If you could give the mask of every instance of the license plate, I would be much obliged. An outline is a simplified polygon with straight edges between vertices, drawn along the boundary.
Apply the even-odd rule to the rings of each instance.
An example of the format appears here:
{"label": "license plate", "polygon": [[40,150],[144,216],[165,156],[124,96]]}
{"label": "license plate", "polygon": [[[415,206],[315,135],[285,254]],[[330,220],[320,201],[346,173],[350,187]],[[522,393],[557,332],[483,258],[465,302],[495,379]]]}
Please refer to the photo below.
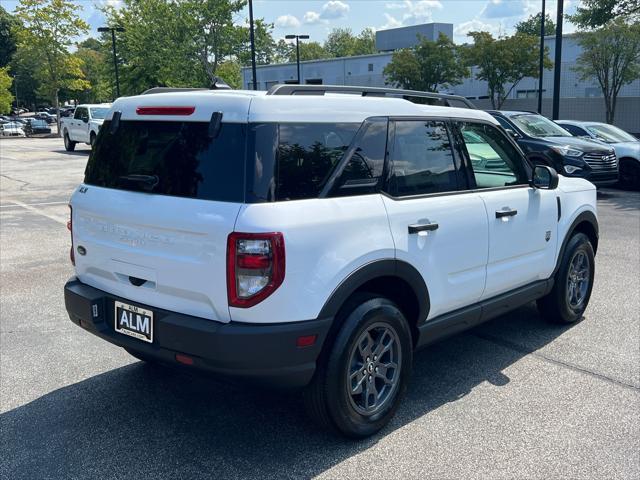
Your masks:
{"label": "license plate", "polygon": [[115,330],[122,334],[130,336],[149,343],[153,343],[153,312],[142,308],[116,301],[115,302]]}

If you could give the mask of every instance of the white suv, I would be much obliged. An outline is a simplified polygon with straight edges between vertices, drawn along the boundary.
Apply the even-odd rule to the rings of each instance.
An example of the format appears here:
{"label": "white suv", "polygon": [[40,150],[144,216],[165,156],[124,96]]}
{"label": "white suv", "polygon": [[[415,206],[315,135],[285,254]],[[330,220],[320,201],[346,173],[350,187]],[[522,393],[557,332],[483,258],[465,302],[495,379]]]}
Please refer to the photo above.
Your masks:
{"label": "white suv", "polygon": [[423,105],[406,100],[410,97],[441,97],[445,104],[465,103],[458,97],[370,88],[280,85],[266,92],[213,90],[157,93],[118,99],[107,116],[88,162],[84,181],[71,198],[72,259],[77,276],[65,285],[65,305],[73,323],[145,360],[206,370],[224,376],[301,389],[310,413],[323,424],[348,436],[361,437],[374,433],[388,423],[405,391],[415,349],[535,300],[549,320],[573,322],[581,318],[591,294],[598,237],[595,187],[584,179],[559,177],[549,166],[530,167],[520,149],[489,114],[474,109]]}

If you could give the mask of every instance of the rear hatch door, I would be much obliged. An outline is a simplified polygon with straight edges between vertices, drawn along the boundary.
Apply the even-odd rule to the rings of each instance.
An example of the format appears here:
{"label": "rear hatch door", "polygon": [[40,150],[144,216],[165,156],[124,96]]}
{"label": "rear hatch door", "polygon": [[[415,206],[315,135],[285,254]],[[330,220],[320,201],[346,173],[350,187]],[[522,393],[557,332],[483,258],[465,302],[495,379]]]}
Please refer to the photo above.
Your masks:
{"label": "rear hatch door", "polygon": [[226,243],[244,199],[244,166],[247,124],[223,122],[212,137],[209,118],[212,110],[195,118],[167,117],[140,118],[130,112],[116,120],[110,115],[103,125],[87,165],[84,182],[72,196],[73,240],[77,275],[80,281],[120,297],[149,306],[224,322],[229,321],[226,285]]}

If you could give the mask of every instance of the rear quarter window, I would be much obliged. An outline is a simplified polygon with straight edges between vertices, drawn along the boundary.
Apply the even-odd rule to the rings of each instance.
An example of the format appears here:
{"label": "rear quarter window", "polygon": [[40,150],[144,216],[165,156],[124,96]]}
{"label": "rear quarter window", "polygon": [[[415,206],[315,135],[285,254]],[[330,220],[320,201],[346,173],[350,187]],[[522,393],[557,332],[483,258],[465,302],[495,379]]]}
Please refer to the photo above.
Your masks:
{"label": "rear quarter window", "polygon": [[111,121],[106,121],[102,127],[88,161],[85,173],[85,183],[101,187],[199,199],[235,202],[244,202],[244,163],[247,125],[242,124],[223,123],[217,138],[208,137],[208,122],[177,122],[121,121],[115,132],[111,132]]}

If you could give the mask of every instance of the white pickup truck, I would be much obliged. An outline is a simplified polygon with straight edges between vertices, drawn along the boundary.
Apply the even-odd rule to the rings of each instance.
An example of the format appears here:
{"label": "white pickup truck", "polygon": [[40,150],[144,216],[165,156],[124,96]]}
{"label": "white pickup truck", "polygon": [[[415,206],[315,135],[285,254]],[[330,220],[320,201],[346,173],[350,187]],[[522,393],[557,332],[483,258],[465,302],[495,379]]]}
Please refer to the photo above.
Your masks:
{"label": "white pickup truck", "polygon": [[77,143],[85,143],[93,146],[95,139],[107,113],[111,107],[111,104],[84,104],[76,107],[73,117],[62,118],[60,126],[63,135],[65,148],[68,151],[73,151]]}

